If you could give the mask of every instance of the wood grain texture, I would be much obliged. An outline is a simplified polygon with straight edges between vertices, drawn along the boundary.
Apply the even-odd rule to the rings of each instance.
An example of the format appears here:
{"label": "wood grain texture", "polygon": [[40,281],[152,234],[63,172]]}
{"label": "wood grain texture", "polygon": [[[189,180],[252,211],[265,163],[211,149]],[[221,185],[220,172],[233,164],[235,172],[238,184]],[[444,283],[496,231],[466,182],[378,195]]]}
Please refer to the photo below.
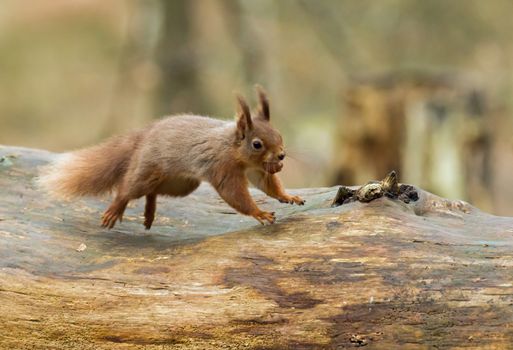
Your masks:
{"label": "wood grain texture", "polygon": [[252,219],[237,215],[206,185],[185,199],[159,198],[158,213],[151,231],[145,232],[143,225],[144,200],[128,208],[122,224],[110,231],[99,228],[100,215],[109,200],[89,199],[66,203],[52,201],[36,189],[33,180],[39,166],[45,164],[53,155],[47,152],[9,147],[0,147],[0,349],[340,349],[366,345],[365,349],[460,349],[465,348],[510,349],[513,339],[513,219],[488,215],[462,202],[446,200],[419,190],[420,200],[408,204],[383,198],[365,204],[356,202],[335,208],[329,207],[338,188],[326,188],[292,191],[308,200],[304,208],[282,204],[254,191],[254,196],[261,207],[277,213],[277,224],[262,227]]}

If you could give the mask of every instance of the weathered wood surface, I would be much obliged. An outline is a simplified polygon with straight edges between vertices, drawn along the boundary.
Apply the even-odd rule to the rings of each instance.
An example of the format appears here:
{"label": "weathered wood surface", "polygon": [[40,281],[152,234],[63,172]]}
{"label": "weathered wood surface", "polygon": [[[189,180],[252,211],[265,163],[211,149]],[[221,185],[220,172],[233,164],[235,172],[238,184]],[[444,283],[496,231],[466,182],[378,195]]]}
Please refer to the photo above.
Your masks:
{"label": "weathered wood surface", "polygon": [[[299,190],[308,201],[304,207],[286,206],[256,193],[262,207],[277,211],[278,223],[263,227],[248,218],[237,215],[206,186],[186,199],[160,199],[158,217],[151,231],[142,230],[142,202],[129,209],[123,223],[110,231],[99,229],[99,218],[108,201],[92,199],[63,203],[49,200],[35,188],[33,181],[37,166],[46,163],[53,155],[40,151],[3,147],[0,151],[0,349],[69,349],[336,349],[364,345],[369,349],[453,349],[468,348],[509,349],[513,343],[513,218],[492,217],[462,202],[444,200],[421,190],[419,202],[407,204],[382,197],[368,204],[354,203],[335,208],[329,206],[338,188]],[[83,243],[88,247],[83,252],[76,249]]]}

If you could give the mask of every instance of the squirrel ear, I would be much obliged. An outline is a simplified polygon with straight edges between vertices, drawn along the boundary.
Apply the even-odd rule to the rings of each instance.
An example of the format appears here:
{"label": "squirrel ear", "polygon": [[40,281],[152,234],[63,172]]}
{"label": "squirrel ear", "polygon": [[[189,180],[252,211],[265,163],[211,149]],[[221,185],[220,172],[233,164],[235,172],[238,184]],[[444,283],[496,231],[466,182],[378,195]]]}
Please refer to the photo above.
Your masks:
{"label": "squirrel ear", "polygon": [[263,88],[259,85],[258,84],[254,86],[257,93],[259,101],[258,113],[259,117],[267,121],[271,120],[270,119],[270,114],[269,101],[267,97],[267,95]]}
{"label": "squirrel ear", "polygon": [[244,138],[245,133],[246,129],[252,129],[253,126],[249,107],[245,100],[241,95],[237,94],[238,107],[237,116],[237,128],[241,137]]}

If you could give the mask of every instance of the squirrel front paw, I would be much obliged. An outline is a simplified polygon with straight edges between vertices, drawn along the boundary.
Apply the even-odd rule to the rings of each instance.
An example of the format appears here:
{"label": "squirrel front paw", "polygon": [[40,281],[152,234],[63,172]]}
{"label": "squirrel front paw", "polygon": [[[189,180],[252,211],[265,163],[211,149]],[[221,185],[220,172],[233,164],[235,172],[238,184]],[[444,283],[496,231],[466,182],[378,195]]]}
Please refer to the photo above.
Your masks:
{"label": "squirrel front paw", "polygon": [[266,220],[269,224],[273,224],[275,221],[276,220],[274,212],[270,212],[260,211],[252,215],[255,219],[259,221],[262,225],[264,225]]}
{"label": "squirrel front paw", "polygon": [[298,196],[290,196],[288,195],[278,200],[282,203],[295,204],[299,205],[303,205],[305,204],[305,200]]}

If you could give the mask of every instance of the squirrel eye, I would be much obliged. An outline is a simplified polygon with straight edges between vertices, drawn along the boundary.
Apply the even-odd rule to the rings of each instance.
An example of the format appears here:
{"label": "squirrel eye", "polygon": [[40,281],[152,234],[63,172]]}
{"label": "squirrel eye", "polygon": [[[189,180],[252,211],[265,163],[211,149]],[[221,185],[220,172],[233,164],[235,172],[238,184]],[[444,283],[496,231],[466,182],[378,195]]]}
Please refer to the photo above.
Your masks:
{"label": "squirrel eye", "polygon": [[252,145],[255,150],[258,150],[262,148],[262,146],[263,146],[261,141],[259,140],[253,140]]}

